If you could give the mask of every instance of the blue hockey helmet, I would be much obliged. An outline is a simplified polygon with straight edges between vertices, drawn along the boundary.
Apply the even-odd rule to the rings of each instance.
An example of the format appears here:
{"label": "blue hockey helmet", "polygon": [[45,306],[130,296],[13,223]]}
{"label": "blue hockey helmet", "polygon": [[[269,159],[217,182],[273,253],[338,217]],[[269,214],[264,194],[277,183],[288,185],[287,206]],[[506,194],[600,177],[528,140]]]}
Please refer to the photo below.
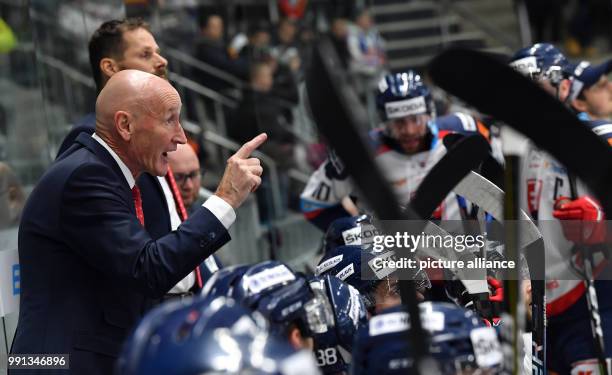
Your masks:
{"label": "blue hockey helmet", "polygon": [[510,60],[509,65],[522,74],[534,80],[539,81],[543,80],[548,81],[554,86],[558,86],[563,79],[570,77],[570,64],[562,52],[553,45],[548,43],[538,43],[529,47],[523,48],[516,52]]}
{"label": "blue hockey helmet", "polygon": [[428,115],[432,118],[435,117],[435,106],[429,89],[419,74],[412,70],[400,73],[388,74],[381,78],[378,84],[378,92],[376,98],[376,104],[381,120],[387,121],[413,115]]}
{"label": "blue hockey helmet", "polygon": [[271,325],[271,332],[285,338],[289,328],[294,324],[304,337],[311,337],[315,334],[324,332],[333,327],[333,317],[330,304],[321,291],[311,289],[307,279],[300,274],[294,272],[286,265],[277,261],[265,261],[249,268],[232,291],[232,297],[250,309],[258,311],[267,318]]}
{"label": "blue hockey helmet", "polygon": [[176,303],[170,305],[164,304],[146,315],[126,343],[118,364],[118,375],[187,375],[212,373],[216,374],[223,373],[284,374],[289,375],[299,369],[300,373],[318,374],[311,354],[304,352],[297,352],[286,343],[277,341],[269,336],[265,319],[260,315],[249,311],[232,300],[224,297],[216,298],[201,298],[186,306]]}
{"label": "blue hockey helmet", "polygon": [[325,292],[332,308],[334,321],[334,328],[322,333],[314,334],[314,352],[318,366],[324,374],[331,374],[346,373],[351,360],[351,356],[354,338],[358,329],[367,323],[367,315],[365,307],[358,291],[353,287],[343,282],[331,274],[320,277],[314,277],[310,282],[312,289],[319,289]]}
{"label": "blue hockey helmet", "polygon": [[201,293],[201,295],[207,297],[212,296],[216,297],[221,296],[230,296],[233,289],[245,273],[252,265],[235,265],[229,267],[223,268],[214,273],[203,286]]}
{"label": "blue hockey helmet", "polygon": [[375,235],[380,234],[372,222],[371,216],[365,215],[338,218],[331,223],[326,232],[324,237],[323,244],[324,253],[327,253],[337,247],[345,245],[361,245],[367,248],[373,243],[373,239]]}
{"label": "blue hockey helmet", "polygon": [[[419,305],[423,327],[429,334],[430,347],[429,351],[438,364],[443,374],[451,374],[472,373],[477,370],[494,370],[500,367],[503,359],[496,331],[491,327],[487,327],[475,313],[452,304],[441,302],[424,302]],[[406,340],[406,332],[410,327],[408,314],[401,305],[389,309],[378,315],[371,318],[367,326],[358,331],[353,353],[352,375],[389,375],[402,374],[414,364],[410,354],[412,350]]]}
{"label": "blue hockey helmet", "polygon": [[[399,296],[399,289],[395,275],[396,269],[385,266],[384,261],[397,260],[394,250],[378,252],[371,249],[366,249],[362,246],[340,246],[325,254],[317,266],[315,272],[317,276],[329,274],[337,277],[341,280],[354,287],[359,291],[366,307],[369,311],[373,311],[376,306],[375,291],[380,282],[386,281],[389,285],[389,293]],[[424,270],[408,270],[404,271],[412,273],[405,277],[411,277],[416,283],[417,290],[421,292],[432,286]]]}

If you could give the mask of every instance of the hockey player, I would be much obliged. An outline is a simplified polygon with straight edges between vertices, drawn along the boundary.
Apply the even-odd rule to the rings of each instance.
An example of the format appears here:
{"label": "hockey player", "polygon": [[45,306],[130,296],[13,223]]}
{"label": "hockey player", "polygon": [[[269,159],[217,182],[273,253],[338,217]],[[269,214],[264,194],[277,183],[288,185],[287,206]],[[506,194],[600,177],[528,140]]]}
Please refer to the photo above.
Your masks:
{"label": "hockey player", "polygon": [[[527,188],[527,208],[537,223],[546,242],[547,313],[549,317],[547,358],[549,369],[562,374],[599,374],[599,368],[593,336],[590,324],[590,312],[587,308],[584,283],[570,267],[569,263],[583,262],[577,250],[582,247],[602,242],[605,233],[603,213],[596,200],[589,196],[589,192],[567,172],[566,168],[548,154],[532,147],[527,154],[525,177]],[[572,78],[568,62],[558,49],[548,43],[540,43],[518,51],[511,60],[510,65],[535,81],[545,90],[562,102],[568,103],[572,89]],[[606,356],[610,358],[612,346],[612,300],[608,297],[612,291],[612,283],[608,281],[595,281],[605,341]],[[609,139],[610,134],[597,130],[611,127],[597,122],[585,121],[585,125],[601,136]],[[582,230],[583,226],[575,223],[588,224],[591,230]],[[543,124],[551,127],[551,133],[554,133],[554,124]],[[595,254],[596,260],[601,261],[601,254]]]}
{"label": "hockey player", "polygon": [[[359,292],[369,313],[374,314],[386,308],[401,304],[398,281],[396,274],[396,269],[386,267],[375,259],[386,260],[394,259],[395,255],[393,251],[379,252],[365,249],[361,246],[339,246],[326,254],[316,268],[315,275],[332,275],[356,288]],[[411,277],[416,281],[417,295],[418,299],[422,300],[424,291],[432,286],[424,270],[415,270]]]}
{"label": "hockey player", "polygon": [[161,305],[147,314],[139,324],[126,343],[118,362],[116,374],[121,375],[176,375],[238,373],[281,375],[303,374],[312,375],[319,374],[311,354],[304,350],[297,351],[285,342],[269,335],[268,325],[265,320],[259,313],[250,311],[231,299],[223,297],[197,299],[187,305],[182,302],[172,302]]}
{"label": "hockey player", "polygon": [[[489,139],[488,129],[481,123],[472,117],[461,113],[457,113],[436,119],[434,105],[429,89],[418,74],[410,70],[404,73],[388,74],[380,80],[377,98],[377,107],[384,126],[371,132],[370,137],[377,162],[392,185],[402,205],[406,205],[427,173],[445,153],[446,149],[440,140],[449,133],[475,134],[480,133]],[[330,223],[337,218],[350,215],[340,203],[343,198],[354,193],[353,188],[342,163],[332,152],[329,157],[311,177],[301,196],[301,206],[306,218],[322,230],[326,230]],[[465,201],[451,193],[433,215],[441,219],[462,219],[461,211],[466,209]]]}
{"label": "hockey player", "polygon": [[286,339],[294,347],[298,349],[303,348],[313,349],[313,335],[317,333],[324,333],[333,326],[333,317],[331,307],[323,291],[312,288],[305,277],[293,271],[286,265],[277,261],[266,261],[253,265],[233,266],[214,275],[204,287],[203,292],[207,297],[220,296],[229,296],[253,311],[257,311],[267,318],[270,323],[271,332],[277,336]]}
{"label": "hockey player", "polygon": [[372,223],[372,219],[370,215],[363,214],[356,216],[338,218],[331,223],[327,229],[323,241],[322,252],[325,254],[339,246],[352,245],[360,245],[368,249],[372,244],[375,236],[380,233]]}
{"label": "hockey player", "polygon": [[[569,98],[573,109],[579,113],[579,117],[583,120],[609,120],[612,115],[612,85],[607,76],[612,69],[612,60],[599,65],[593,65],[587,61],[582,61],[579,63],[571,66],[572,82]],[[593,129],[596,133],[601,135],[604,130],[607,135],[609,128],[605,128]]]}
{"label": "hockey player", "polygon": [[[496,332],[493,328],[485,326],[477,315],[470,311],[449,303],[435,302],[425,302],[420,304],[422,326],[430,335],[430,351],[442,374],[491,374],[501,367],[502,353]],[[413,365],[410,348],[405,337],[409,327],[409,315],[400,305],[386,310],[370,319],[367,326],[359,330],[354,347],[351,375],[399,375],[407,373]],[[430,367],[420,369],[420,373],[439,373]]]}
{"label": "hockey player", "polygon": [[332,275],[326,275],[321,277],[316,277],[310,280],[311,288],[322,290],[325,294],[332,308],[334,321],[332,327],[325,332],[314,334],[314,351],[317,364],[322,372],[327,375],[334,375],[347,374],[352,352],[354,338],[358,329],[367,323],[367,313],[359,292],[354,288]]}

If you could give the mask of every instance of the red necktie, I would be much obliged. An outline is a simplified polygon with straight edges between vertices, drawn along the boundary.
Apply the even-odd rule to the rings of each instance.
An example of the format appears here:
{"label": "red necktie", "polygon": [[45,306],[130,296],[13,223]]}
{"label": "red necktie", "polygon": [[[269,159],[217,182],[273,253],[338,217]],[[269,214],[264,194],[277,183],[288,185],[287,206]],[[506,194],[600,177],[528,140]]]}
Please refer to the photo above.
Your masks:
{"label": "red necktie", "polygon": [[142,200],[140,191],[139,186],[135,185],[132,189],[132,193],[136,212],[136,215],[142,226],[143,225],[144,227],[144,215],[142,205]]}
{"label": "red necktie", "polygon": [[[173,196],[181,221],[185,221],[187,219],[188,215],[186,210],[179,190],[177,185],[172,171],[170,167],[168,167],[168,171],[166,175],[166,179],[172,191]],[[202,278],[199,267],[196,267],[195,271],[196,277],[196,282],[200,290],[203,286]]]}

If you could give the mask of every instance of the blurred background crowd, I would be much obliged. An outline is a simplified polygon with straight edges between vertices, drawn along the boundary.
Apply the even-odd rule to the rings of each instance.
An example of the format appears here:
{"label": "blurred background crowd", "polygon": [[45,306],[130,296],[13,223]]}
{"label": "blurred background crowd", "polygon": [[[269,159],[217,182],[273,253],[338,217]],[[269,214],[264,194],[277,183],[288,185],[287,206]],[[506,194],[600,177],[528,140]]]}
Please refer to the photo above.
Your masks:
{"label": "blurred background crowd", "polygon": [[[76,123],[95,108],[96,88],[90,68],[87,44],[93,32],[106,20],[139,16],[148,23],[166,62],[160,66],[183,99],[182,124],[188,136],[190,147],[173,154],[175,175],[187,205],[197,204],[214,191],[229,155],[241,144],[264,130],[270,137],[258,156],[266,167],[265,180],[255,196],[239,210],[237,223],[231,229],[233,239],[219,254],[225,264],[250,263],[274,258],[300,268],[320,247],[320,232],[305,220],[299,209],[299,197],[310,175],[328,157],[324,139],[320,138],[309,114],[304,85],[304,72],[310,61],[310,45],[318,35],[329,35],[368,113],[371,129],[379,125],[374,100],[376,82],[383,73],[423,68],[434,54],[453,44],[507,54],[535,41],[550,41],[565,49],[566,55],[598,61],[610,52],[612,3],[607,0],[209,0],[30,0],[0,0],[0,228],[15,229],[27,194],[57,154],[63,138]],[[457,104],[442,92],[434,92],[438,117],[450,112]],[[16,236],[10,231],[2,236]]]}

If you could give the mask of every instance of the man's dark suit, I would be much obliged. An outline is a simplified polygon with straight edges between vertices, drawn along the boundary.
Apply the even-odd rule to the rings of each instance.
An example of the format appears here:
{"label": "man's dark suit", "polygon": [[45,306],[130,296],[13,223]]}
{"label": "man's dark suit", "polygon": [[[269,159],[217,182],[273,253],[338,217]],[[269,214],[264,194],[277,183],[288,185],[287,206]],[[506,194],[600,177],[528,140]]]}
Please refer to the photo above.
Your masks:
{"label": "man's dark suit", "polygon": [[[153,239],[159,238],[165,235],[171,231],[171,223],[165,196],[157,178],[147,173],[142,173],[138,179],[137,184],[141,191],[145,221],[145,227]],[[91,135],[95,130],[95,113],[89,113],[80,120],[74,126],[64,139],[57,154],[57,158],[60,158],[64,152],[74,145],[79,134],[83,133]]]}
{"label": "man's dark suit", "polygon": [[81,134],[74,145],[45,173],[31,194],[24,209],[19,230],[19,255],[21,267],[21,299],[18,325],[12,349],[12,353],[69,353],[72,374],[111,374],[113,363],[127,334],[150,304],[150,300],[161,296],[212,253],[230,239],[227,231],[219,220],[206,208],[200,208],[177,230],[155,241],[144,229],[136,217],[132,193],[120,169],[110,154],[95,140],[88,135]]}
{"label": "man's dark suit", "polygon": [[[153,239],[157,239],[169,233],[172,229],[170,216],[165,195],[157,177],[153,176],[148,173],[142,173],[136,182],[141,191],[143,210],[145,218],[145,227]],[[57,158],[58,158],[75,143],[76,138],[82,133],[92,135],[95,130],[95,113],[89,113],[76,123],[64,139],[58,151]],[[203,282],[204,283],[212,276],[212,272],[206,264],[202,263],[199,267]],[[215,256],[213,257],[218,268],[222,268],[222,264],[218,258]],[[195,293],[199,292],[200,288],[197,284],[190,290]]]}

